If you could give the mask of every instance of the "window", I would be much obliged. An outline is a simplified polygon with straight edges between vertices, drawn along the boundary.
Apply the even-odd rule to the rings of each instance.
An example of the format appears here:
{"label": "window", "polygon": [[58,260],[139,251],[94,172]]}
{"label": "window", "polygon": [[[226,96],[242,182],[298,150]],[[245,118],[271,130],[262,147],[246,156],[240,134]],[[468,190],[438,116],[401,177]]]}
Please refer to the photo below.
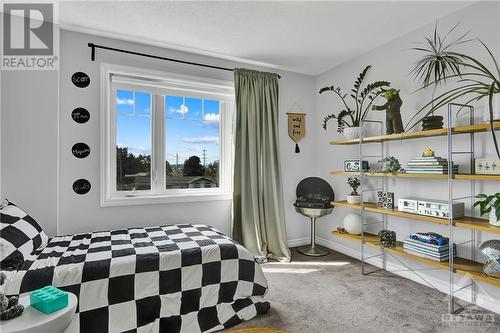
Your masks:
{"label": "window", "polygon": [[102,98],[101,155],[101,205],[117,205],[219,199],[231,198],[232,147],[231,136],[232,118],[234,103],[234,90],[231,82],[209,80],[175,74],[161,73],[126,67],[102,64]]}

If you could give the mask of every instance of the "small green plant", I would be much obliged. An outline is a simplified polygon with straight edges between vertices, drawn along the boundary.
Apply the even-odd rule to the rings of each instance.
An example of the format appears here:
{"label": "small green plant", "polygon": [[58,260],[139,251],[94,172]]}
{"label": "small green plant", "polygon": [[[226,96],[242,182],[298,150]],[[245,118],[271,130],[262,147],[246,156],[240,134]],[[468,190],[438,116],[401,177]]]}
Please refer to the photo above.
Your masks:
{"label": "small green plant", "polygon": [[480,206],[480,214],[483,215],[491,212],[492,209],[495,209],[495,213],[497,221],[500,221],[500,193],[497,193],[493,195],[480,194],[475,197],[479,199],[474,203],[474,207]]}
{"label": "small green plant", "polygon": [[390,156],[378,161],[378,167],[369,170],[369,172],[374,173],[388,173],[395,174],[401,171],[402,167],[398,159],[393,156]]}
{"label": "small green plant", "polygon": [[355,196],[359,196],[359,194],[357,191],[360,186],[360,181],[358,178],[354,177],[349,177],[347,181],[348,185],[352,188],[350,195]]}
{"label": "small green plant", "polygon": [[357,77],[350,95],[354,101],[354,107],[349,106],[347,102],[348,94],[343,93],[340,87],[336,86],[325,87],[319,90],[320,94],[327,91],[333,92],[335,94],[339,97],[343,104],[344,109],[339,112],[338,115],[332,113],[326,116],[324,119],[322,127],[327,131],[327,122],[332,119],[337,119],[338,128],[337,132],[342,133],[345,127],[359,127],[366,118],[373,102],[375,98],[385,91],[383,87],[389,87],[390,83],[386,81],[377,81],[369,84],[363,89],[361,87],[367,73],[371,66],[369,65]]}

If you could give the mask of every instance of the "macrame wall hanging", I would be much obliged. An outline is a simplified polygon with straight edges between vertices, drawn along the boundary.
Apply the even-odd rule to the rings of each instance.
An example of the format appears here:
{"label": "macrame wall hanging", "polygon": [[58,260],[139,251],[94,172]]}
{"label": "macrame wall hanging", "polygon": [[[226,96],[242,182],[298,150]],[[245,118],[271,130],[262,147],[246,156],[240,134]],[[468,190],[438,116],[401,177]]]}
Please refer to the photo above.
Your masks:
{"label": "macrame wall hanging", "polygon": [[[289,112],[291,113],[287,113],[288,117],[288,133],[291,139],[296,143],[295,148],[295,153],[300,153],[300,149],[298,143],[305,135],[305,113],[293,112]],[[295,105],[300,109],[297,104],[293,104]]]}

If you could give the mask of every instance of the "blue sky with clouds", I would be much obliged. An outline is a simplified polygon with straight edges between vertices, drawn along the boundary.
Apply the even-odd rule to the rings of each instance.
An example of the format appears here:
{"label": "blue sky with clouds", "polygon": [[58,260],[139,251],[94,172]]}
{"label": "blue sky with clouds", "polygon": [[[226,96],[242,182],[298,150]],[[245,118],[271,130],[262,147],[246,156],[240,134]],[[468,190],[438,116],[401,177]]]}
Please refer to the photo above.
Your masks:
{"label": "blue sky with clouds", "polygon": [[[165,102],[166,122],[165,126],[166,140],[166,159],[173,165],[176,161],[176,154],[179,154],[179,163],[193,155],[201,157],[206,148],[207,164],[219,159],[220,107],[220,102],[216,100],[210,100],[196,99],[179,96],[165,96]],[[139,92],[134,93],[130,91],[118,90],[116,94],[116,123],[116,145],[129,147],[129,152],[137,154],[151,154],[151,94]]]}

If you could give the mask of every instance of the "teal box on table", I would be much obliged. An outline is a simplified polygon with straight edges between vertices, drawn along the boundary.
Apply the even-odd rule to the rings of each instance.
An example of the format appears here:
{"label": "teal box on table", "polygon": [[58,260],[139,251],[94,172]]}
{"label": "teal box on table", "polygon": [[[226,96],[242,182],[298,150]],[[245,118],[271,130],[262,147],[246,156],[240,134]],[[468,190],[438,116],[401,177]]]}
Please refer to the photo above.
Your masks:
{"label": "teal box on table", "polygon": [[33,307],[46,314],[49,314],[65,307],[68,305],[68,293],[61,290],[55,287],[51,286],[46,286],[46,287],[36,290],[30,293],[30,300]]}

